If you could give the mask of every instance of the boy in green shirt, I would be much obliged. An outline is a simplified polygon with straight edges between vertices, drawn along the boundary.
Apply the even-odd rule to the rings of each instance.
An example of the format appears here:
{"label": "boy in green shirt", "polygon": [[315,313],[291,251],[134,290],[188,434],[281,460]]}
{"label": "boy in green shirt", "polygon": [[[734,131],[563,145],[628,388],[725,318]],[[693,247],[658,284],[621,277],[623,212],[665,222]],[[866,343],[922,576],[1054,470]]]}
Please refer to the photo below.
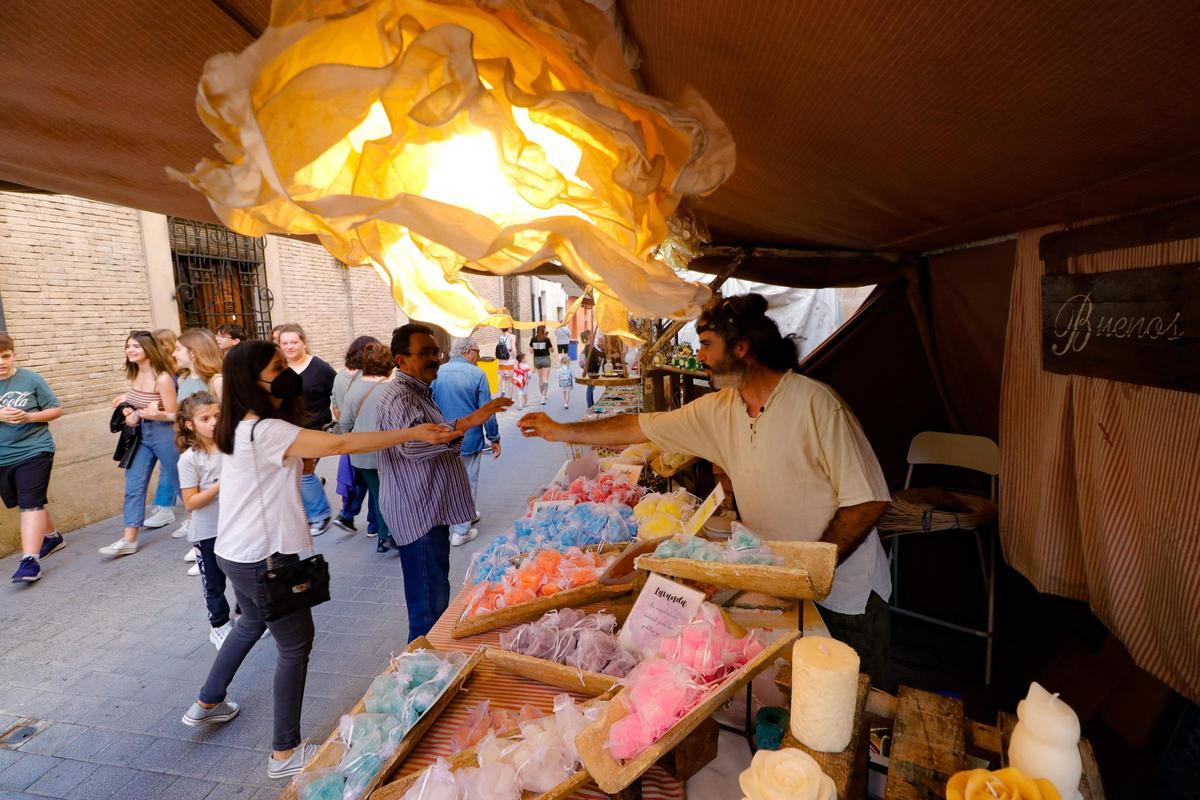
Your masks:
{"label": "boy in green shirt", "polygon": [[63,537],[53,530],[47,505],[47,493],[55,447],[47,424],[63,414],[58,399],[43,378],[35,372],[16,367],[14,341],[7,333],[0,333],[0,497],[8,508],[19,507],[22,559],[12,578],[13,583],[34,582],[41,578],[40,559],[64,546]]}

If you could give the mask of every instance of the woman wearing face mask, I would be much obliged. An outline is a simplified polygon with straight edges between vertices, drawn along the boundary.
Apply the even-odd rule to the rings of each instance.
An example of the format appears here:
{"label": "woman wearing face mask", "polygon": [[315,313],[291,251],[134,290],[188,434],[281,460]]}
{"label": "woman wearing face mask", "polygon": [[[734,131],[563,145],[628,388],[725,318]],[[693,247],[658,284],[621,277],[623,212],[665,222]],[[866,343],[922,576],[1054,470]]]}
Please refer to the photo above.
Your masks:
{"label": "woman wearing face mask", "polygon": [[275,672],[273,752],[268,757],[267,776],[272,779],[290,777],[300,771],[318,749],[300,740],[300,719],[308,659],[314,636],[311,609],[303,609],[266,623],[260,602],[269,556],[274,567],[298,560],[313,548],[297,486],[302,460],[334,455],[371,452],[413,441],[446,444],[459,435],[434,423],[376,433],[354,433],[338,436],[302,427],[305,410],[302,378],[288,367],[282,354],[270,342],[250,341],[235,346],[226,357],[224,394],[215,439],[224,456],[221,469],[218,535],[214,550],[219,565],[231,584],[243,612],[221,646],[196,703],[189,708],[181,721],[189,727],[228,722],[238,715],[239,707],[226,699],[226,691],[244,658],[266,629],[270,628],[278,654]]}
{"label": "woman wearing face mask", "polygon": [[[279,347],[285,358],[289,368],[301,377],[307,413],[306,427],[316,430],[325,430],[333,421],[331,405],[334,384],[338,374],[327,362],[309,353],[305,333],[298,324],[279,325]],[[301,491],[311,534],[317,536],[325,533],[331,524],[332,511],[324,490],[324,485],[315,473],[317,459],[310,459],[305,461],[301,486]]]}
{"label": "woman wearing face mask", "polygon": [[177,403],[173,367],[161,350],[149,331],[132,331],[125,343],[125,374],[130,383],[128,392],[113,399],[113,408],[122,407],[126,427],[140,426],[140,441],[125,474],[124,537],[98,551],[103,555],[123,556],[138,552],[138,531],[146,522],[145,499],[150,478],[156,463],[161,463],[161,481],[169,481],[170,486],[178,487],[177,464],[179,453],[175,446],[173,424]]}

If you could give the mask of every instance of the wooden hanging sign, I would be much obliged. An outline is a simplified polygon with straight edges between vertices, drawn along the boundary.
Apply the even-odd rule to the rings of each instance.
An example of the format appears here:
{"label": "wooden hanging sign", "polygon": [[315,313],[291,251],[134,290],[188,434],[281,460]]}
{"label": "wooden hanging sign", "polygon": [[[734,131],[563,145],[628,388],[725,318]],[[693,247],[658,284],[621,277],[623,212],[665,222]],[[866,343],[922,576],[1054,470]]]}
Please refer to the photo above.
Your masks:
{"label": "wooden hanging sign", "polygon": [[1042,277],[1042,369],[1061,374],[1075,374],[1177,390],[1200,393],[1200,262],[1180,265],[1091,274],[1047,274]]}

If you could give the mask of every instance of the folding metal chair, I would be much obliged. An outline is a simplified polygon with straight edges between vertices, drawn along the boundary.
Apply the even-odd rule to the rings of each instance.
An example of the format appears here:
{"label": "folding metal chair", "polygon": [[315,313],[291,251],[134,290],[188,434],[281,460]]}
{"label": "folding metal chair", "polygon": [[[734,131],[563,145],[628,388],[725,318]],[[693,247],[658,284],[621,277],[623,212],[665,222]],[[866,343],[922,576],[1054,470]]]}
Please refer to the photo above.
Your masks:
{"label": "folding metal chair", "polygon": [[[947,466],[976,471],[988,475],[990,479],[990,499],[993,504],[997,502],[998,492],[997,477],[1000,470],[1000,452],[996,443],[985,437],[939,432],[926,431],[916,435],[911,442],[907,457],[908,469],[904,489],[911,488],[914,466]],[[981,630],[900,607],[899,588],[899,553],[901,536],[926,533],[919,529],[881,533],[881,538],[891,542],[889,561],[892,573],[893,593],[892,612],[986,639],[985,685],[990,686],[995,632],[994,618],[997,532],[990,537],[990,554],[985,558],[982,536],[975,528],[959,528],[974,533],[987,602],[987,620],[986,629]]]}

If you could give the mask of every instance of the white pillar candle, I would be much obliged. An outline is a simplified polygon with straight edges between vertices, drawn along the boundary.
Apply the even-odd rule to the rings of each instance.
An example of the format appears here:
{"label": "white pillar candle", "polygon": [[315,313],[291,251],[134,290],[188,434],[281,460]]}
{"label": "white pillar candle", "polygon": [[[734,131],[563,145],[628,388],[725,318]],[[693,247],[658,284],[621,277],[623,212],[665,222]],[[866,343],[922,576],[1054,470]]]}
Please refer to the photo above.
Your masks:
{"label": "white pillar candle", "polygon": [[853,648],[829,637],[805,636],[794,643],[792,667],[792,693],[790,727],[793,737],[806,746],[819,752],[840,752],[848,746],[853,732],[853,721],[857,697],[860,658]]}
{"label": "white pillar candle", "polygon": [[1071,800],[1079,795],[1078,789],[1082,771],[1082,762],[1079,752],[1080,724],[1077,716],[1069,705],[1034,682],[1031,686],[1026,698],[1017,704],[1018,721],[1011,738],[1008,754],[1009,764],[1033,778],[1044,778],[1054,784],[1062,800]]}

